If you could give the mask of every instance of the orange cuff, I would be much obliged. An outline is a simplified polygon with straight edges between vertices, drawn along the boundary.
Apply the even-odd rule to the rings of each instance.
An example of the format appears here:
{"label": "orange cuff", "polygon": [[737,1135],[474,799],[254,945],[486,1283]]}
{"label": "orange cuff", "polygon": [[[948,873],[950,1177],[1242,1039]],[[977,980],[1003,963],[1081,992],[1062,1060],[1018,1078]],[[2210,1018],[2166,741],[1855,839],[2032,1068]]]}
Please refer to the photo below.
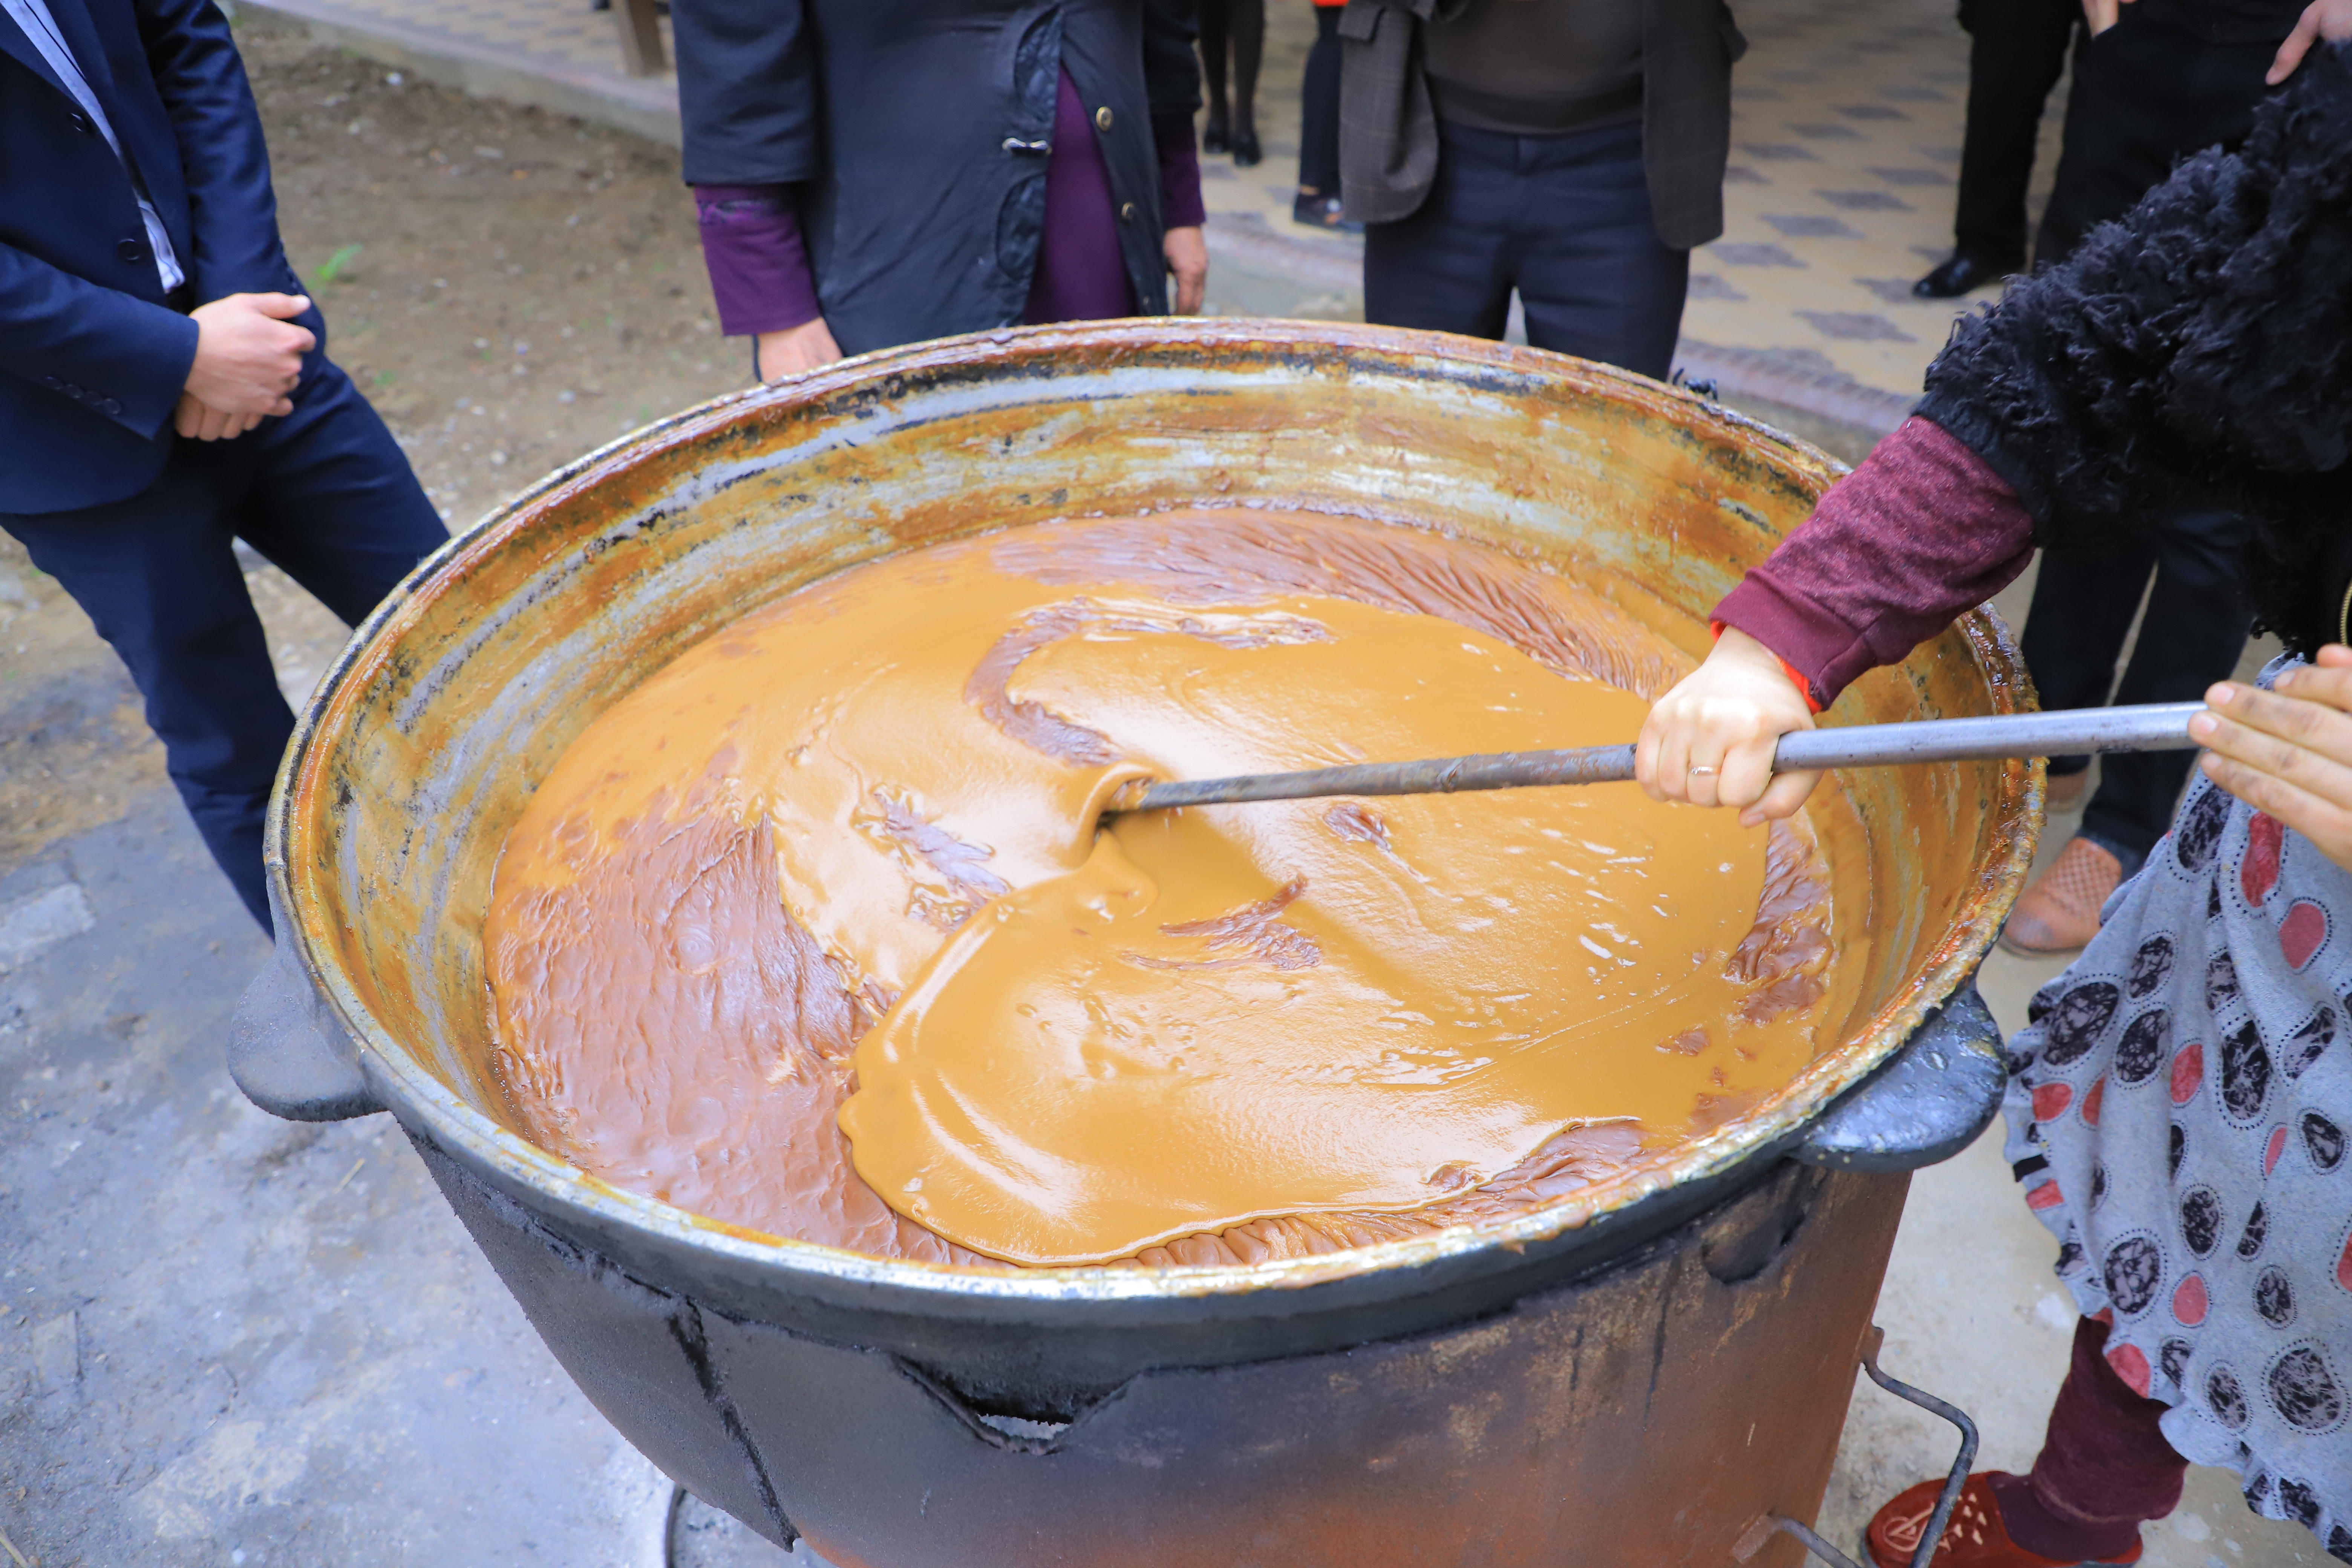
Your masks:
{"label": "orange cuff", "polygon": [[[1817,714],[1824,710],[1824,705],[1815,699],[1810,679],[1784,658],[1779,658],[1779,662],[1785,675],[1797,689],[1810,712]],[[1719,620],[1709,620],[1710,636],[1718,641],[1727,624]]]}

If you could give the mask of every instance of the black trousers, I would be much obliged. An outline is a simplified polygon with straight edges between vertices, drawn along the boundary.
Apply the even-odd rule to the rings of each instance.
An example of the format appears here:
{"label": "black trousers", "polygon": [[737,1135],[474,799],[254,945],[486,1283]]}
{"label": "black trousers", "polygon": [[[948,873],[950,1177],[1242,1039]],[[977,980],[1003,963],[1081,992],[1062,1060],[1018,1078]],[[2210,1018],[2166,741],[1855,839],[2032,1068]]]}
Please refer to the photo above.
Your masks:
{"label": "black trousers", "polygon": [[2268,89],[2263,79],[2280,40],[2212,45],[2162,24],[2148,22],[2126,4],[2120,21],[2077,50],[2060,163],[2036,241],[2035,260],[2041,266],[2065,259],[2093,227],[2126,214],[2186,155],[2215,145],[2233,147],[2245,137],[2254,109]]}
{"label": "black trousers", "polygon": [[[1263,59],[1265,0],[1201,0],[1196,12],[1198,43],[1202,63],[1211,122],[1228,125],[1233,133],[1255,133],[1255,104],[1256,87]],[[1233,68],[1233,91],[1229,101],[1227,88],[1227,59],[1229,44]]]}
{"label": "black trousers", "polygon": [[1643,131],[1638,121],[1560,135],[1518,136],[1441,123],[1441,153],[1434,184],[1420,210],[1402,221],[1368,226],[1364,257],[1365,314],[1370,322],[1499,339],[1504,334],[1511,295],[1518,292],[1532,345],[1617,365],[1663,380],[1669,374],[1687,287],[1689,253],[1665,247],[1656,238],[1642,153]]}
{"label": "black trousers", "polygon": [[[2186,509],[2158,519],[2141,539],[2120,549],[2097,551],[2052,550],[2043,553],[2021,647],[2044,709],[2197,700],[2210,684],[2230,675],[2243,650],[2252,616],[2241,594],[2239,555],[2247,530],[2235,513]],[[2079,832],[2116,855],[2132,875],[2167,829],[2196,753],[2164,752],[2114,754],[2105,759],[2100,787],[2086,805]],[[2152,571],[2156,578],[2130,661],[2117,682],[2115,667]],[[2088,757],[2053,759],[2052,772],[2063,774],[2088,767]]]}
{"label": "black trousers", "polygon": [[1318,5],[1314,8],[1318,34],[1307,58],[1302,91],[1302,122],[1298,182],[1300,189],[1328,196],[1339,193],[1339,93],[1341,71],[1341,47],[1337,31],[1341,7]]}
{"label": "black trousers", "polygon": [[2078,31],[2082,12],[2074,0],[1965,0],[1960,21],[1971,35],[1969,90],[1956,224],[1957,252],[2003,268],[2021,266],[2026,258],[2028,193],[2040,125],[2049,94],[2063,71],[2068,44]]}
{"label": "black trousers", "polygon": [[140,495],[96,508],[36,515],[0,515],[0,527],[24,543],[37,567],[58,579],[123,660],[144,699],[147,720],[166,747],[167,770],[212,854],[265,931],[270,927],[262,867],[262,827],[268,798],[293,723],[232,545],[239,536],[353,625],[447,535],[389,431],[340,369],[322,360],[296,393],[294,413],[229,442],[176,441],[161,478]]}
{"label": "black trousers", "polygon": [[[2230,676],[2242,652],[2252,618],[2237,586],[2243,523],[2229,512],[2184,510],[2155,519],[2142,541],[2112,551],[2045,552],[2026,626],[2022,648],[2045,708],[2088,706],[2106,702],[2123,638],[2144,592],[2151,595],[2140,638],[2111,700],[2124,703],[2197,700],[2212,682]],[[2143,19],[2127,5],[2121,21],[2077,51],[2059,171],[2035,247],[2037,265],[2063,260],[2097,224],[2124,216],[2189,153],[2243,139],[2277,42],[2215,45]],[[2101,787],[2085,807],[2081,830],[2135,870],[2167,827],[2194,753],[2165,752],[2116,755],[2104,763]],[[2054,771],[2078,771],[2088,759],[2068,759]]]}

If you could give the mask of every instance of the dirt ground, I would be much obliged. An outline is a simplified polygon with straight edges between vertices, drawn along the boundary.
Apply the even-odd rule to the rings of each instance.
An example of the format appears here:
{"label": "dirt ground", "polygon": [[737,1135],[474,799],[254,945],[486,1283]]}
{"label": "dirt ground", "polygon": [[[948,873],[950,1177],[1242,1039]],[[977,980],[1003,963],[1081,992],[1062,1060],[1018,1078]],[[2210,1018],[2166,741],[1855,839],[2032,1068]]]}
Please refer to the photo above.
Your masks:
{"label": "dirt ground", "polygon": [[[676,152],[620,132],[417,83],[247,9],[236,25],[271,145],[281,221],[290,258],[328,318],[330,349],[389,422],[446,521],[458,529],[549,470],[656,417],[748,383],[748,350],[719,337]],[[147,732],[128,679],[72,602],[0,535],[0,874],[41,845],[108,821],[163,777],[161,749]],[[247,577],[268,626],[282,687],[299,702],[345,637],[341,624],[278,572],[255,558]]]}

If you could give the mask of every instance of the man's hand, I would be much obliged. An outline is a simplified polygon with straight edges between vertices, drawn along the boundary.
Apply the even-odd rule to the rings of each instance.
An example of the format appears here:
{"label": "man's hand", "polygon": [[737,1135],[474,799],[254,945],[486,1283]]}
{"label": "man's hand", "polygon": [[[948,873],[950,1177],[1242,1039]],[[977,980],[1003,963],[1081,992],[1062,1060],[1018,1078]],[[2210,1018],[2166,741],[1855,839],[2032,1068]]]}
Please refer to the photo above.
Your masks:
{"label": "man's hand", "polygon": [[2270,692],[2235,682],[2220,682],[2205,694],[2211,712],[2190,719],[2189,734],[2207,750],[2199,765],[2221,787],[2305,837],[2333,863],[2352,870],[2352,648],[2333,644],[2320,650],[2315,665],[2290,669],[2280,677]]}
{"label": "man's hand", "polygon": [[[205,440],[221,437],[203,436],[201,416],[192,431],[187,398],[225,416],[251,416],[248,429],[263,416],[282,416],[292,412],[290,395],[299,382],[302,356],[315,345],[316,338],[308,329],[289,324],[289,319],[309,309],[308,298],[277,293],[231,295],[201,305],[190,313],[199,331],[197,349],[184,385],[186,395],[175,417],[175,428]],[[242,433],[223,428],[224,436]]]}
{"label": "man's hand", "polygon": [[1198,314],[1203,303],[1209,262],[1202,230],[1198,225],[1168,229],[1164,237],[1163,250],[1169,270],[1176,283],[1173,309],[1174,314]]}
{"label": "man's hand", "polygon": [[208,442],[236,437],[257,426],[264,416],[257,414],[241,415],[226,413],[211,407],[189,393],[183,393],[173,416],[174,428],[181,437]]}
{"label": "man's hand", "polygon": [[1636,747],[1637,779],[1654,799],[1741,808],[1740,821],[1749,826],[1792,815],[1803,804],[1821,776],[1817,770],[1772,774],[1771,762],[1780,735],[1815,727],[1811,710],[1772,651],[1747,634],[1727,626],[1703,665],[1654,703]]}
{"label": "man's hand", "polygon": [[2334,45],[2352,37],[2352,0],[2313,0],[2302,15],[2295,28],[2282,44],[2266,76],[2266,83],[2274,86],[2285,80],[2299,67],[2315,41],[2324,40]]}
{"label": "man's hand", "polygon": [[821,315],[800,326],[755,335],[755,371],[762,384],[771,384],[841,360],[844,356]]}

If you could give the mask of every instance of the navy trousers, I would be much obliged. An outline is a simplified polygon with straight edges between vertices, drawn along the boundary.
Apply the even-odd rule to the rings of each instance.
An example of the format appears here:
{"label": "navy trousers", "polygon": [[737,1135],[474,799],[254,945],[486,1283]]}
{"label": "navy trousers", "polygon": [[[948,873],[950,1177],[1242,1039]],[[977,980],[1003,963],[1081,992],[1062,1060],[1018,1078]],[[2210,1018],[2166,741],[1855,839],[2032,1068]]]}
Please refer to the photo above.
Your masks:
{"label": "navy trousers", "polygon": [[1666,247],[1655,237],[1638,121],[1559,135],[1517,136],[1441,122],[1441,151],[1435,182],[1422,207],[1406,219],[1367,227],[1364,260],[1365,316],[1370,322],[1501,339],[1512,294],[1521,297],[1529,343],[1664,379],[1670,371],[1687,287],[1688,252]]}
{"label": "navy trousers", "polygon": [[269,792],[294,723],[232,545],[240,537],[353,625],[447,535],[389,431],[340,369],[321,358],[296,393],[294,411],[230,442],[176,441],[159,480],[140,495],[97,508],[35,515],[0,515],[0,526],[24,544],[36,565],[62,584],[123,660],[143,697],[148,721],[166,748],[167,770],[212,854],[265,931],[270,926],[262,867],[262,829]]}

